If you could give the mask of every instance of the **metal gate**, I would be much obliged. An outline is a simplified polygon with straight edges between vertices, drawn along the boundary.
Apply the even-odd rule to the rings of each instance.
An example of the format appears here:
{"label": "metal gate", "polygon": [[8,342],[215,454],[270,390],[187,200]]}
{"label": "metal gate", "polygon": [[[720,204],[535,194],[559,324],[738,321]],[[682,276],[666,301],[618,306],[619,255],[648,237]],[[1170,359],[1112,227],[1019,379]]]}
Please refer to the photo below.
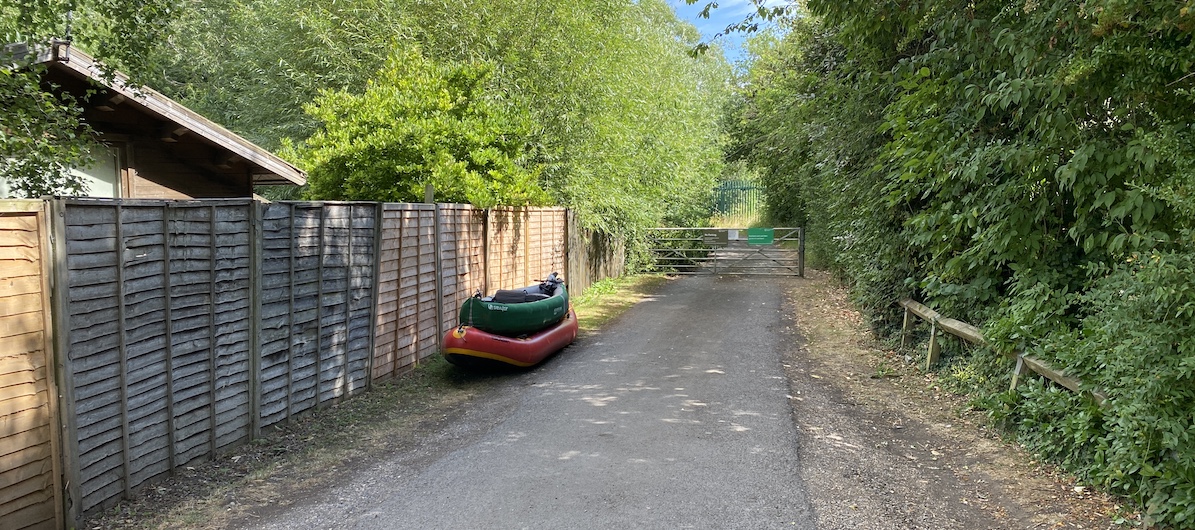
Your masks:
{"label": "metal gate", "polygon": [[804,276],[804,228],[779,227],[738,229],[716,228],[658,228],[649,230],[648,239],[654,269],[659,272],[682,275],[710,274],[735,275]]}

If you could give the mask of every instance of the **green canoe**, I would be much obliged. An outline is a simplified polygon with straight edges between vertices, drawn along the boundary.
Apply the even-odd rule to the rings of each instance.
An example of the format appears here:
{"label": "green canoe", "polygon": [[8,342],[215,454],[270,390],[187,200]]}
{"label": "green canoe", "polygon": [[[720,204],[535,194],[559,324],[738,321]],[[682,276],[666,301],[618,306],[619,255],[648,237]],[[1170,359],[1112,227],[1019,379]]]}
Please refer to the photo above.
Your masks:
{"label": "green canoe", "polygon": [[569,304],[567,291],[563,282],[554,272],[548,279],[541,283],[519,289],[498,291],[493,296],[483,297],[479,294],[465,301],[460,310],[460,325],[469,326],[491,333],[511,337],[529,334],[549,327],[563,319],[568,312]]}

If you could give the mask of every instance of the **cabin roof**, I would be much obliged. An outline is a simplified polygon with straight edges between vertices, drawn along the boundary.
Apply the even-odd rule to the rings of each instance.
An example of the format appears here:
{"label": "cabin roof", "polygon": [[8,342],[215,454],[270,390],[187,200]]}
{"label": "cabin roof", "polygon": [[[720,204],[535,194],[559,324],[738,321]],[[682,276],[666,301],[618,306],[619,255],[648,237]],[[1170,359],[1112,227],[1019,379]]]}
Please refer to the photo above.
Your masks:
{"label": "cabin roof", "polygon": [[253,185],[304,185],[307,174],[290,163],[150,88],[131,85],[128,76],[117,71],[108,75],[104,67],[92,57],[72,47],[68,43],[57,41],[51,45],[30,50],[22,45],[5,46],[8,55],[44,64],[52,71],[92,83],[106,89],[108,99],[119,98],[121,105],[134,105],[144,113],[153,116],[162,122],[162,134],[175,135],[192,134],[244,161],[249,166]]}

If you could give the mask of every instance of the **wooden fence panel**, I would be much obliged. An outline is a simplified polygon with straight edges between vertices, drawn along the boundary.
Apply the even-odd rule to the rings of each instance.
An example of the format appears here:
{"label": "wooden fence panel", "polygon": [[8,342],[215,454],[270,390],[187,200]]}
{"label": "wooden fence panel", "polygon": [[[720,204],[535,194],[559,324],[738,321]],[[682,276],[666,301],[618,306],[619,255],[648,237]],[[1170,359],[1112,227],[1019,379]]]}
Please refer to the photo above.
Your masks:
{"label": "wooden fence panel", "polygon": [[485,279],[485,242],[484,237],[485,211],[468,205],[452,204],[440,204],[439,209],[439,219],[441,287],[442,334],[458,325],[460,305],[468,298],[477,292],[486,290]]}
{"label": "wooden fence panel", "polygon": [[[525,263],[524,268],[524,277],[517,282],[520,285],[528,285],[544,277],[547,273],[542,272],[545,267],[549,266],[551,245],[546,236],[550,236],[550,230],[549,223],[542,210],[528,208],[524,215],[526,221],[523,226],[523,232],[522,236],[526,242],[524,256]],[[546,243],[548,248],[544,249]]]}
{"label": "wooden fence panel", "polygon": [[519,288],[527,285],[527,246],[526,227],[528,220],[528,210],[516,208],[495,208],[490,211],[486,234],[487,246],[487,274],[489,291]]}
{"label": "wooden fence panel", "polygon": [[251,264],[250,201],[164,201],[70,200],[61,202],[65,268],[56,271],[66,291],[59,308],[66,329],[64,374],[72,442],[72,496],[79,501],[74,509],[85,512],[131,495],[135,488],[188,462],[210,458],[222,449],[248,440],[251,435],[250,309],[253,272]]}
{"label": "wooden fence panel", "polygon": [[438,353],[439,325],[438,321],[435,241],[436,231],[436,206],[431,204],[383,204],[382,209],[382,227],[379,270],[378,305],[375,318],[376,333],[374,351],[373,378],[393,377],[408,370],[420,360]]}
{"label": "wooden fence panel", "polygon": [[486,235],[488,290],[519,288],[543,279],[553,272],[561,272],[567,282],[567,210],[560,208],[498,208],[491,210]]}
{"label": "wooden fence panel", "polygon": [[569,211],[566,215],[567,262],[568,274],[566,278],[572,295],[580,295],[592,284],[603,279],[621,276],[625,271],[625,244],[604,234],[582,228],[574,212]]}
{"label": "wooden fence panel", "polygon": [[485,211],[467,205],[383,204],[380,242],[379,282],[375,328],[373,375],[375,379],[401,374],[422,359],[438,353],[440,336],[457,324],[460,303],[477,291],[490,293],[498,289],[524,287],[555,272],[563,273],[573,295],[579,294],[593,281],[622,273],[623,248],[598,235],[573,229],[572,214],[564,208],[497,208]]}
{"label": "wooden fence panel", "polygon": [[376,205],[372,203],[304,203],[284,202],[261,205],[262,243],[261,325],[261,342],[259,406],[260,426],[269,426],[313,408],[358,393],[368,386],[374,309]]}
{"label": "wooden fence panel", "polygon": [[65,527],[61,498],[60,446],[58,432],[55,374],[52,353],[52,328],[50,324],[48,276],[45,271],[49,261],[43,205],[42,201],[0,201],[0,520],[5,528],[16,530]]}
{"label": "wooden fence panel", "polygon": [[566,246],[567,210],[560,208],[537,208],[529,210],[526,236],[528,241],[526,276],[523,280],[524,286],[545,278],[555,271],[568,280],[566,266]]}

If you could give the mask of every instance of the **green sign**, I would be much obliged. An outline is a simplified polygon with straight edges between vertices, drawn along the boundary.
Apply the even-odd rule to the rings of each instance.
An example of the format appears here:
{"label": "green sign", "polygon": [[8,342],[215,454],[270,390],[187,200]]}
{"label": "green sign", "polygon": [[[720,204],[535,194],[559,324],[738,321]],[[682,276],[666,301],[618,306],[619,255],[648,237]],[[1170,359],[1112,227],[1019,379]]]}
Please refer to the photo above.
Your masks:
{"label": "green sign", "polygon": [[774,228],[748,228],[748,245],[770,245],[774,243]]}
{"label": "green sign", "polygon": [[727,230],[718,230],[707,230],[702,233],[702,240],[703,244],[711,246],[724,246],[728,245],[729,239]]}

